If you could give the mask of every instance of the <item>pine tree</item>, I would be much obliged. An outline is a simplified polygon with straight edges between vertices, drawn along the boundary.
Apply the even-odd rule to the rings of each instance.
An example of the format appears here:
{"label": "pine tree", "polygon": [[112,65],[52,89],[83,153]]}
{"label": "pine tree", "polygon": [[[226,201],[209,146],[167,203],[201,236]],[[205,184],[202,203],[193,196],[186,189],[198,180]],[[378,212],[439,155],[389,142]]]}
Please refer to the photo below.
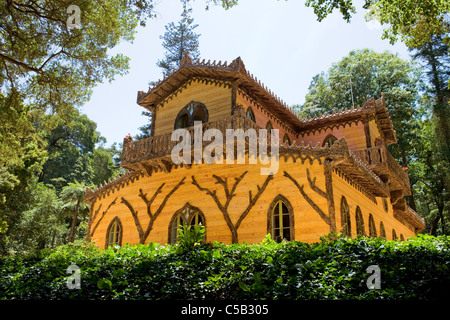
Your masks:
{"label": "pine tree", "polygon": [[165,26],[166,32],[159,38],[163,39],[163,46],[166,50],[164,59],[157,62],[157,66],[163,69],[163,74],[166,75],[178,68],[185,53],[189,52],[190,57],[194,60],[199,58],[200,53],[199,50],[199,38],[200,34],[195,33],[193,30],[199,26],[193,23],[194,19],[190,17],[190,13],[191,9],[186,9],[186,7],[181,15],[182,19],[176,24],[172,22]]}

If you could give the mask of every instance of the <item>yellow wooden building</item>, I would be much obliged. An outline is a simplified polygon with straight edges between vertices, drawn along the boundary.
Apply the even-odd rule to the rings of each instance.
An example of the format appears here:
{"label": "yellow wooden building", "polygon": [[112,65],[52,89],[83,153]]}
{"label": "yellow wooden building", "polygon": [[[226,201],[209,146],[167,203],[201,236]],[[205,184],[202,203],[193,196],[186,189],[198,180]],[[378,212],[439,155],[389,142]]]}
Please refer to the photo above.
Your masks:
{"label": "yellow wooden building", "polygon": [[[332,232],[340,232],[352,237],[362,234],[391,240],[412,237],[425,227],[424,221],[406,203],[404,196],[411,194],[409,176],[387,150],[386,146],[396,142],[396,135],[386,108],[384,97],[368,100],[363,106],[311,119],[302,119],[278,97],[247,71],[241,59],[237,58],[230,63],[193,61],[186,55],[179,68],[145,92],[138,91],[137,103],[152,113],[151,137],[135,142],[125,137],[121,165],[128,171],[116,179],[86,192],[86,199],[91,205],[87,238],[100,246],[157,242],[163,244],[177,242],[177,227],[184,223],[192,225],[200,223],[206,227],[206,242],[215,241],[226,243],[259,243],[269,233],[276,239],[316,242],[322,236]],[[254,160],[249,137],[240,160],[229,164],[224,159],[231,150],[238,152],[236,145],[228,150],[223,142],[223,154],[213,153],[216,161],[212,164],[202,160],[183,163],[175,163],[171,155],[178,142],[171,137],[175,129],[185,128],[190,135],[189,144],[203,152],[211,145],[204,136],[195,140],[195,129],[199,126],[203,135],[208,129],[217,129],[225,138],[227,129],[255,130],[258,141],[272,141],[270,134],[263,136],[259,129],[278,129],[280,141],[278,148],[278,165],[273,174],[260,174],[269,164]],[[272,147],[268,155],[276,156]],[[201,121],[201,125],[194,126],[195,121]]]}

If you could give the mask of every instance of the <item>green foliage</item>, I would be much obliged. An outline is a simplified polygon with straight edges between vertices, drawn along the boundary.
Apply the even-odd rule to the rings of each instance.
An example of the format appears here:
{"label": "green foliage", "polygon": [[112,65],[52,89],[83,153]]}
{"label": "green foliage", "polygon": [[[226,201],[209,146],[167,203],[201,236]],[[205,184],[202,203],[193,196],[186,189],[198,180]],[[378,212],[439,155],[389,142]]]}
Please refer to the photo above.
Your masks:
{"label": "green foliage", "polygon": [[[89,243],[79,242],[50,250],[46,249],[27,256],[4,257],[0,259],[0,299],[103,299],[107,300],[140,299],[307,299],[445,299],[450,283],[450,238],[444,236],[436,237],[421,235],[403,242],[361,237],[354,239],[331,235],[318,243],[308,244],[296,241],[276,243],[267,239],[261,244],[249,245],[241,244],[225,245],[218,243],[192,246],[190,250],[179,252],[177,246],[164,246],[153,243],[133,246],[127,245],[100,250]],[[371,265],[377,265],[381,271],[381,289],[369,290],[366,284],[369,275],[366,270]],[[81,289],[67,289],[67,281],[71,275],[65,270],[72,264],[80,266]]]}
{"label": "green foliage", "polygon": [[205,237],[206,228],[200,224],[198,225],[194,225],[194,226],[182,224],[178,229],[178,236],[177,240],[178,252],[182,253],[186,251],[192,250],[194,246],[201,244]]}
{"label": "green foliage", "polygon": [[[448,19],[446,22],[446,17],[450,12],[450,2],[445,0],[430,1],[428,0],[364,0],[362,7],[369,10],[366,16],[368,20],[374,19],[378,20],[381,24],[387,26],[383,32],[383,39],[389,39],[392,44],[399,39],[403,41],[408,47],[417,47],[430,40],[433,34],[440,34],[445,31],[448,32]],[[320,22],[336,9],[339,10],[343,17],[348,23],[351,19],[352,15],[357,12],[352,0],[306,0],[305,5],[312,8],[317,17]]]}

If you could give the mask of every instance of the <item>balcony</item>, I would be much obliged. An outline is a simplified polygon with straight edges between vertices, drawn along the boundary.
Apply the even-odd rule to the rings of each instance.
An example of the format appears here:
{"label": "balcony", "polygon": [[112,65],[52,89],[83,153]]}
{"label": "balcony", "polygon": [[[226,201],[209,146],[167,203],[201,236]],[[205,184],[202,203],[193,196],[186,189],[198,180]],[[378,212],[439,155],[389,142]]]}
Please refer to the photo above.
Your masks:
{"label": "balcony", "polygon": [[[158,166],[163,169],[167,168],[172,164],[171,153],[173,149],[180,141],[171,141],[172,132],[132,142],[128,142],[126,138],[124,141],[121,162],[121,166],[127,169],[133,170],[142,169],[146,169],[145,163]],[[203,123],[202,128],[203,133],[209,129],[218,129],[222,134],[225,139],[227,129],[243,129],[244,131],[248,129],[255,129],[257,133],[260,128],[256,123],[246,117],[244,111],[237,108],[233,115],[219,120]],[[196,137],[194,133],[195,127],[190,127],[185,129],[189,132],[192,146]],[[270,145],[270,134],[267,141]],[[204,145],[203,140],[200,144]]]}
{"label": "balcony", "polygon": [[361,160],[388,185],[390,192],[402,190],[405,195],[410,195],[411,193],[409,176],[408,175],[389,152],[384,144],[366,149],[354,151],[352,152]]}

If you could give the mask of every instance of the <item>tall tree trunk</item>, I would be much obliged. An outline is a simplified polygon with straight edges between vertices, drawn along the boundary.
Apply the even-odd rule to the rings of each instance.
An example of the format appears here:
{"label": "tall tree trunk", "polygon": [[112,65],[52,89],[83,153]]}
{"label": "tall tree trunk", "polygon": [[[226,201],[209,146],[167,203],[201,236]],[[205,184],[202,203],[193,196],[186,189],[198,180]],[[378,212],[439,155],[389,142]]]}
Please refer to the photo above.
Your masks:
{"label": "tall tree trunk", "polygon": [[80,202],[80,200],[78,200],[75,210],[69,235],[68,240],[69,243],[74,241],[76,227],[78,214]]}

